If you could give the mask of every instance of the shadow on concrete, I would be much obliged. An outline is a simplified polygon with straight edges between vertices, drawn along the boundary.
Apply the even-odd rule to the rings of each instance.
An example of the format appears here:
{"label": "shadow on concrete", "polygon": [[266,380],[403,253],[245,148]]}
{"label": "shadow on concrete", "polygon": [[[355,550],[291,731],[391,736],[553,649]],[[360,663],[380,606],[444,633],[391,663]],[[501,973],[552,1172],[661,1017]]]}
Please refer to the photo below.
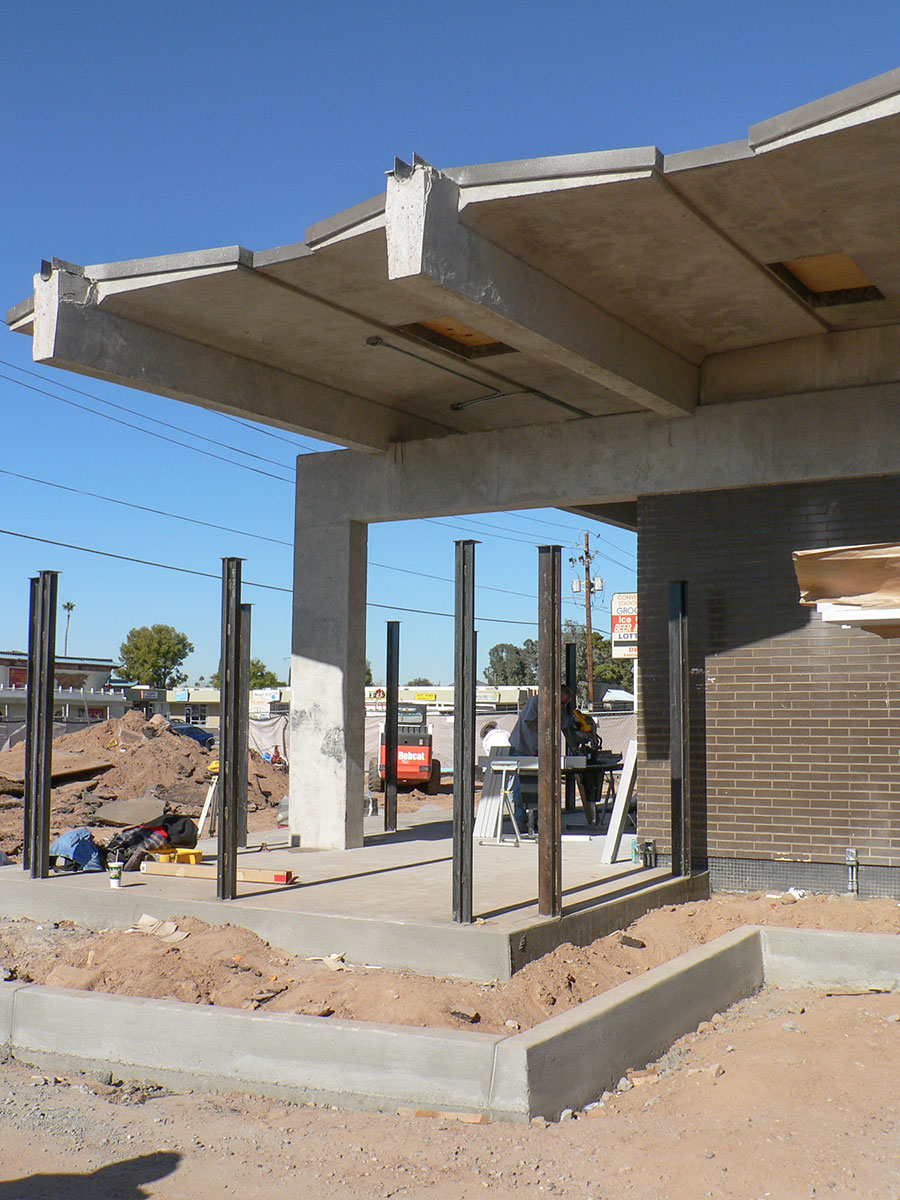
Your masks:
{"label": "shadow on concrete", "polygon": [[[636,877],[643,873],[644,867],[635,867],[634,871],[630,871],[621,878],[633,878],[633,882],[628,885],[606,893],[600,898],[596,896],[583,901],[563,905],[563,915],[600,907],[606,903],[641,890],[648,885],[646,881]],[[509,905],[479,912],[477,915],[485,919],[506,915],[538,904],[538,896],[536,895],[519,900]],[[571,896],[578,892],[596,888],[600,880],[590,880],[586,882],[563,889],[563,896]]]}
{"label": "shadow on concrete", "polygon": [[452,837],[452,819],[442,819],[440,820],[426,820],[404,827],[392,832],[385,831],[366,834],[363,844],[367,846],[416,841],[432,841],[445,840]]}
{"label": "shadow on concrete", "polygon": [[66,1173],[36,1174],[0,1183],[0,1200],[95,1200],[146,1200],[147,1194],[141,1185],[161,1179],[173,1173],[181,1162],[181,1154],[170,1151],[163,1151],[110,1164],[88,1173]]}
{"label": "shadow on concrete", "polygon": [[[396,872],[405,872],[413,869],[418,866],[429,866],[436,863],[452,861],[452,854],[424,860],[420,862],[407,862],[387,867],[355,872],[350,872],[329,877],[316,878],[305,881],[299,881],[299,888],[312,888],[324,884],[339,883],[352,879],[356,879]],[[296,890],[298,885],[292,885],[292,889]],[[4,1200],[1,1195],[0,1200]]]}

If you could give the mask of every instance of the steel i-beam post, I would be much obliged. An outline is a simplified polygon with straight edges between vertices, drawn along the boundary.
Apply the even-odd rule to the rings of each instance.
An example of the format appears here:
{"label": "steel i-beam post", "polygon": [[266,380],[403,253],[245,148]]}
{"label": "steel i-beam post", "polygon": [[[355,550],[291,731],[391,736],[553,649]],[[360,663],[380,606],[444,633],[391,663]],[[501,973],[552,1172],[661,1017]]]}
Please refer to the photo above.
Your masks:
{"label": "steel i-beam post", "polygon": [[237,783],[238,792],[237,807],[238,816],[237,831],[237,845],[245,849],[248,842],[248,775],[249,753],[249,713],[251,618],[252,605],[241,603],[240,648],[239,726],[238,764]]}
{"label": "steel i-beam post", "polygon": [[471,923],[473,919],[473,838],[474,814],[476,639],[474,624],[474,558],[476,542],[471,540],[456,541],[455,582],[454,740],[453,859],[453,920],[458,923]]}
{"label": "steel i-beam post", "polygon": [[562,915],[561,840],[560,695],[561,546],[539,546],[539,638],[538,671],[539,706],[538,721],[539,748],[538,759],[538,895],[540,916],[558,917]]}
{"label": "steel i-beam post", "polygon": [[29,836],[25,845],[28,856],[28,867],[32,878],[43,879],[49,876],[50,806],[55,662],[56,619],[58,572],[45,571],[31,581],[31,608],[30,619],[26,740],[25,820]]}
{"label": "steel i-beam post", "polygon": [[669,685],[672,866],[673,874],[688,876],[692,873],[691,834],[690,773],[689,665],[688,646],[688,586],[686,581],[676,581],[669,584]]}
{"label": "steel i-beam post", "polygon": [[27,871],[31,868],[36,804],[33,785],[36,779],[35,758],[37,743],[36,737],[37,667],[37,649],[39,640],[40,602],[40,577],[32,577],[29,582],[29,629],[26,704],[26,731],[25,748],[26,758],[23,811],[23,840],[22,861],[23,869]]}
{"label": "steel i-beam post", "polygon": [[394,832],[397,828],[397,779],[398,725],[399,657],[400,621],[388,621],[386,636],[386,669],[385,758],[384,828],[386,832]]}
{"label": "steel i-beam post", "polygon": [[[577,644],[569,641],[565,646],[565,682],[569,691],[571,703],[575,705],[577,698]],[[565,810],[569,812],[575,810],[576,784],[574,776],[566,775],[564,784]]]}
{"label": "steel i-beam post", "polygon": [[[239,798],[241,687],[241,559],[226,557],[223,561],[221,682],[220,699],[220,759],[218,797],[217,868],[217,895],[220,900],[236,899],[237,888],[238,802]],[[246,773],[246,761],[242,766]]]}

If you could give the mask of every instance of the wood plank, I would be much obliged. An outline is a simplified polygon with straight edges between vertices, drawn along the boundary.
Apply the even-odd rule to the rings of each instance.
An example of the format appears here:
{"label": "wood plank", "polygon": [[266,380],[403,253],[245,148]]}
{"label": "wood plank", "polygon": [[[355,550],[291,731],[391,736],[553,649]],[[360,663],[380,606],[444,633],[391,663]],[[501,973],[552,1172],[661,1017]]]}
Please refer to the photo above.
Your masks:
{"label": "wood plank", "polygon": [[[109,769],[114,765],[111,760],[62,751],[54,751],[52,755],[51,772],[52,781],[72,776],[97,772]],[[25,757],[24,748],[20,751],[18,746],[12,750],[0,754],[0,777],[10,783],[23,783],[25,775]]]}
{"label": "wood plank", "polygon": [[[217,876],[216,865],[146,861],[141,863],[141,872],[149,874],[215,880]],[[296,881],[291,870],[278,871],[256,868],[238,868],[237,875],[238,882],[242,882],[285,885]]]}

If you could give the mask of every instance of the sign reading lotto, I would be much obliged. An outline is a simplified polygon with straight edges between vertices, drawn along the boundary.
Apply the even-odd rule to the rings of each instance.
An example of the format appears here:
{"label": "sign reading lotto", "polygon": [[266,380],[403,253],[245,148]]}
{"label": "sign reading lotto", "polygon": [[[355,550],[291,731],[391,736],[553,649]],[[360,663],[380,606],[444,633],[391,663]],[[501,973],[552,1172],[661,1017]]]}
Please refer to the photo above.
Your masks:
{"label": "sign reading lotto", "polygon": [[638,658],[638,616],[637,593],[618,593],[611,596],[611,658]]}

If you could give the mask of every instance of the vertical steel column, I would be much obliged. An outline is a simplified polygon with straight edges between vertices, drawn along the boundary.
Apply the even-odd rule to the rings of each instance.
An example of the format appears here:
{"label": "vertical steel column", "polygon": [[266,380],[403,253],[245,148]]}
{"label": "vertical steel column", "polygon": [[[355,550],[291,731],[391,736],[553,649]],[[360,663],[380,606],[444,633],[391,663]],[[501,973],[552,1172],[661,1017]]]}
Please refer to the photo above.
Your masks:
{"label": "vertical steel column", "polygon": [[240,648],[239,725],[238,745],[237,802],[237,845],[246,849],[248,839],[248,778],[249,756],[249,697],[250,683],[251,605],[241,603]]}
{"label": "vertical steel column", "polygon": [[455,580],[454,738],[453,857],[453,920],[458,923],[471,923],[473,919],[473,858],[476,670],[474,616],[474,572],[475,540],[456,541]]}
{"label": "vertical steel column", "polygon": [[49,877],[50,803],[55,661],[56,617],[58,573],[45,571],[31,581],[31,591],[26,738],[25,821],[28,837],[25,847],[31,878],[42,879]]}
{"label": "vertical steel column", "polygon": [[386,640],[386,672],[385,759],[384,828],[389,833],[397,830],[397,785],[399,654],[400,621],[388,621]]}
{"label": "vertical steel column", "polygon": [[[565,643],[565,681],[570,693],[570,700],[573,705],[577,705],[577,644],[573,642]],[[576,806],[576,781],[574,775],[567,775],[564,782],[565,808],[567,812],[574,811]]]}
{"label": "vertical steel column", "polygon": [[689,687],[688,630],[688,607],[687,584],[684,580],[669,584],[669,687],[672,867],[673,874],[689,876],[692,872],[691,836]]}
{"label": "vertical steel column", "polygon": [[220,764],[218,789],[217,880],[217,895],[220,900],[236,899],[237,890],[237,861],[240,752],[241,617],[241,559],[226,557],[223,561],[221,682],[220,697]]}
{"label": "vertical steel column", "polygon": [[538,672],[539,705],[538,724],[539,747],[538,762],[538,894],[540,915],[558,917],[562,915],[561,849],[560,690],[561,547],[552,545],[539,547],[539,639]]}
{"label": "vertical steel column", "polygon": [[36,804],[32,789],[36,778],[35,760],[36,742],[37,664],[37,649],[39,642],[40,608],[40,577],[32,577],[29,583],[29,624],[28,661],[26,685],[26,733],[25,746],[26,760],[23,805],[23,840],[22,861],[23,869],[27,871],[31,868]]}

